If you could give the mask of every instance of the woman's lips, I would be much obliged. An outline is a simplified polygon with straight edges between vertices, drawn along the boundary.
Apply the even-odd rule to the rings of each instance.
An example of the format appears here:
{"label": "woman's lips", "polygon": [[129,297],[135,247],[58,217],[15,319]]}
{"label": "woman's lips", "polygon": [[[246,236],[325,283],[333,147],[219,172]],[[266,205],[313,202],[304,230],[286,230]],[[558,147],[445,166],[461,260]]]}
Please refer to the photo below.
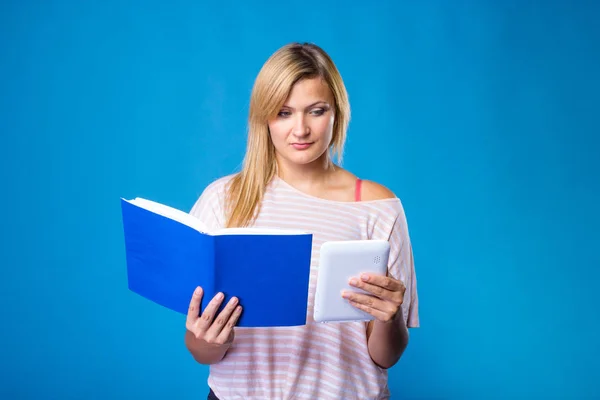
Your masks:
{"label": "woman's lips", "polygon": [[304,150],[309,148],[312,144],[313,143],[292,143],[292,146],[297,150]]}

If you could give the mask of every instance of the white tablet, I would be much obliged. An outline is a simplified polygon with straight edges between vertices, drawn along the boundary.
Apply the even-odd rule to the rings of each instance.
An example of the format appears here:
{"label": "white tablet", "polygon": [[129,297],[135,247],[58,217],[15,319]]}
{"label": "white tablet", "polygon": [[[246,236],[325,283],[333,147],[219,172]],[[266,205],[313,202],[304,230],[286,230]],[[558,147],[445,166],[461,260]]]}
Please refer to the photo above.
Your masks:
{"label": "white tablet", "polygon": [[361,274],[365,272],[382,275],[386,275],[390,250],[389,242],[384,240],[352,240],[350,241],[332,241],[326,242],[321,246],[317,277],[313,316],[315,321],[320,322],[365,321],[375,319],[372,315],[354,307],[341,295],[343,290],[366,293],[362,290],[349,285],[349,280],[353,277],[360,278]]}

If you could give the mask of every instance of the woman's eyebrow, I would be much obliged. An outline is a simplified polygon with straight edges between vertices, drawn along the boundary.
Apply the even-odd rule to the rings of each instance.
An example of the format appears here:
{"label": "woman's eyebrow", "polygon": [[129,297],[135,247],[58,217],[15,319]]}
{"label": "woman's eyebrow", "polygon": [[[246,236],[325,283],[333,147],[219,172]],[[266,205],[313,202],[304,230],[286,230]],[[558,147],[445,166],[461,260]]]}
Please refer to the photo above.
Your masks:
{"label": "woman's eyebrow", "polygon": [[[329,104],[325,101],[320,101],[322,100],[315,102],[307,106],[306,108],[310,108],[318,104],[324,103],[322,104]],[[293,109],[295,108],[288,105],[284,104],[282,107],[289,108],[289,109]]]}

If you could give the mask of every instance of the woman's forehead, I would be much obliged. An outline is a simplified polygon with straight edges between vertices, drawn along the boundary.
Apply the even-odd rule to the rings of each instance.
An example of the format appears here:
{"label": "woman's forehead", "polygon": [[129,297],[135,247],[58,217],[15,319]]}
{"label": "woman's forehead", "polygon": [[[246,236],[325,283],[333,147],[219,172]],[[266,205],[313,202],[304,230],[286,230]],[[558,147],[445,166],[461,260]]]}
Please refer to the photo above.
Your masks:
{"label": "woman's forehead", "polygon": [[289,95],[284,105],[291,107],[303,107],[310,106],[318,102],[322,102],[331,103],[333,96],[327,82],[320,78],[309,78],[307,79],[303,79],[295,83],[291,90]]}

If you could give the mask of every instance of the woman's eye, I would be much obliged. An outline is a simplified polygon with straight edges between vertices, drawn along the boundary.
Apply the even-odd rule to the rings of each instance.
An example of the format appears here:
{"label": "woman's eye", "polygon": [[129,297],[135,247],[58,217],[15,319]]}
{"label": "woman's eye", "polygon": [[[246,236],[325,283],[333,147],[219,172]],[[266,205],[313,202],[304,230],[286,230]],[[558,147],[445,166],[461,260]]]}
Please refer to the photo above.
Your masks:
{"label": "woman's eye", "polygon": [[291,113],[289,111],[285,111],[283,110],[278,113],[279,118],[280,117],[288,117]]}
{"label": "woman's eye", "polygon": [[316,109],[312,111],[312,114],[315,115],[319,116],[324,114],[325,110],[323,109]]}

